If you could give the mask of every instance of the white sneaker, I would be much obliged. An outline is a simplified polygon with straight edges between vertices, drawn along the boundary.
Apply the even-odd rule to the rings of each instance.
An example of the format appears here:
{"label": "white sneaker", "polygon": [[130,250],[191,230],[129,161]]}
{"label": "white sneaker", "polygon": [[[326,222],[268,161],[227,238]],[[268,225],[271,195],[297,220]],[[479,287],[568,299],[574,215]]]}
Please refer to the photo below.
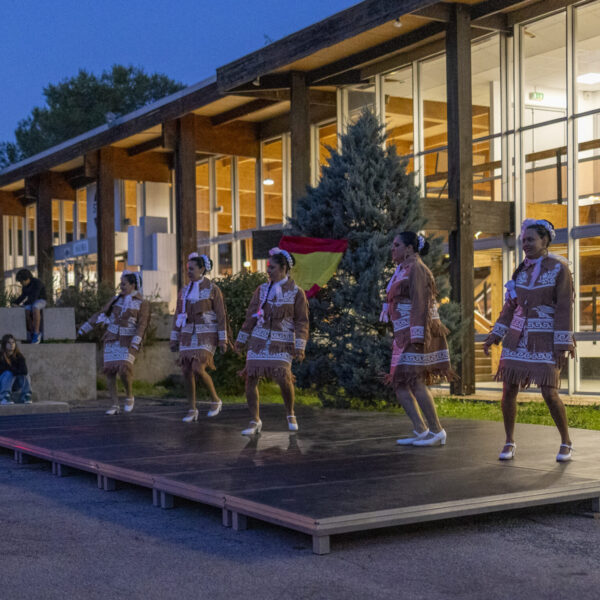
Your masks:
{"label": "white sneaker", "polygon": [[413,437],[404,438],[400,438],[396,440],[396,445],[412,445],[416,441],[423,439],[430,433],[430,429],[426,429],[426,430],[420,433],[413,431],[414,435]]}
{"label": "white sneaker", "polygon": [[0,403],[2,405],[12,405],[15,403],[12,400],[8,399],[3,399]]}

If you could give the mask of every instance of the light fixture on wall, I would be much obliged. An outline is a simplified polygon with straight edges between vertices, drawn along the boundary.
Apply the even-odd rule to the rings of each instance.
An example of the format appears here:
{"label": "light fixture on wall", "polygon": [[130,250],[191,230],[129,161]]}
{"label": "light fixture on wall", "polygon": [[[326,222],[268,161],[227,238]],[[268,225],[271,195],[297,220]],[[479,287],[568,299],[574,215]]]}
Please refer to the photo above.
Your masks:
{"label": "light fixture on wall", "polygon": [[524,35],[532,39],[536,38],[536,34],[532,32],[525,27],[524,26],[523,31]]}
{"label": "light fixture on wall", "polygon": [[397,28],[401,28],[403,27],[403,23],[401,21],[399,17],[393,21],[393,26]]}
{"label": "light fixture on wall", "polygon": [[249,269],[251,266],[251,262],[249,261],[244,261],[243,263],[243,267]]}
{"label": "light fixture on wall", "polygon": [[271,177],[270,172],[270,168],[268,164],[265,167],[265,176],[263,180],[263,185],[267,186],[271,186],[275,183],[273,178]]}
{"label": "light fixture on wall", "polygon": [[578,76],[577,78],[577,82],[582,84],[593,85],[600,83],[600,73],[593,72],[589,72]]}

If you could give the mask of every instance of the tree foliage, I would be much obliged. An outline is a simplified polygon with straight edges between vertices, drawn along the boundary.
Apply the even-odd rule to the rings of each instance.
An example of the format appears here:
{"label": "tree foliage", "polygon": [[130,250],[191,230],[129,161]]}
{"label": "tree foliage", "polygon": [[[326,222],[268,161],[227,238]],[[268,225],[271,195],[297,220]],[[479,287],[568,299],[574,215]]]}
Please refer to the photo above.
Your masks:
{"label": "tree foliage", "polygon": [[[389,391],[383,383],[383,374],[389,370],[391,354],[391,336],[387,325],[378,322],[387,283],[393,272],[390,249],[394,236],[402,230],[420,231],[427,222],[422,214],[418,188],[414,184],[412,175],[406,173],[406,162],[398,157],[394,146],[385,147],[385,135],[375,116],[366,110],[341,139],[341,151],[330,148],[330,155],[317,187],[308,189],[307,195],[298,202],[296,216],[291,223],[293,234],[312,237],[348,239],[348,248],[335,275],[310,303],[311,334],[305,363],[295,367],[299,385],[304,387],[315,386],[325,404],[346,406],[352,397],[367,401],[389,396]],[[441,239],[430,237],[431,250],[425,261],[435,274],[440,296],[447,296],[448,280]],[[456,310],[444,310],[445,316],[455,319]]]}
{"label": "tree foliage", "polygon": [[113,65],[111,69],[105,71],[99,76],[82,69],[76,76],[64,80],[56,84],[48,84],[44,89],[46,106],[34,108],[28,116],[20,121],[15,131],[16,143],[6,142],[0,144],[0,168],[31,156],[101,125],[107,123],[107,115],[121,116],[158,100],[183,88],[183,84],[172,80],[163,74],[147,74],[143,69],[131,66]]}

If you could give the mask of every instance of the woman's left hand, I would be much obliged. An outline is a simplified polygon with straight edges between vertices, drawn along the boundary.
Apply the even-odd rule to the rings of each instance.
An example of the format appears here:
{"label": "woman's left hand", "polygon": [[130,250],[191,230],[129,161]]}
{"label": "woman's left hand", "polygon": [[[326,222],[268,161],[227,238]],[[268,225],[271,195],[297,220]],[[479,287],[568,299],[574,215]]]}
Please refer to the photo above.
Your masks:
{"label": "woman's left hand", "polygon": [[567,351],[555,351],[554,354],[554,358],[556,362],[557,368],[561,371],[566,364],[567,364],[568,356]]}

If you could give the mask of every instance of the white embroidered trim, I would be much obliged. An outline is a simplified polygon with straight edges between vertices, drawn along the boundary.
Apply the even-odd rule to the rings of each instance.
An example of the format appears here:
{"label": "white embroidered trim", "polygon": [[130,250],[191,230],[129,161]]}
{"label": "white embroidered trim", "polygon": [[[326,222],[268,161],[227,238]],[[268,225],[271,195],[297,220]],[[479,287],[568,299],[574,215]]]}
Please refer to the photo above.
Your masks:
{"label": "white embroidered trim", "polygon": [[501,354],[501,359],[507,359],[531,363],[544,363],[554,365],[555,363],[552,352],[531,352],[524,348],[517,348],[517,350],[511,350],[504,347]]}
{"label": "white embroidered trim", "polygon": [[496,335],[501,338],[505,336],[508,331],[508,327],[505,325],[500,323],[496,323],[493,328],[491,332],[492,334]]}
{"label": "white embroidered trim", "polygon": [[513,318],[510,325],[510,328],[518,331],[522,331],[524,327],[525,323],[525,318],[518,316],[513,316]]}
{"label": "white embroidered trim", "polygon": [[136,335],[135,335],[132,340],[131,345],[137,348],[139,348],[140,345],[142,341],[142,339],[140,336]]}
{"label": "white embroidered trim", "polygon": [[535,332],[543,331],[548,332],[552,332],[554,327],[554,319],[550,318],[549,319],[541,318],[527,318],[527,327],[530,333]]}
{"label": "white embroidered trim", "polygon": [[409,329],[411,330],[410,331],[411,339],[424,339],[425,332],[424,331],[424,327],[422,326],[414,326]]}
{"label": "white embroidered trim", "polygon": [[80,328],[80,329],[83,333],[87,333],[91,331],[92,331],[93,327],[87,322],[85,322]]}
{"label": "white embroidered trim", "polygon": [[257,353],[253,351],[248,351],[247,358],[248,361],[252,360],[263,361],[281,361],[291,363],[292,361],[292,355],[286,352],[276,353],[270,353],[268,349],[264,349]]}
{"label": "white embroidered trim", "polygon": [[554,331],[554,345],[573,345],[573,337],[572,332],[568,331]]}
{"label": "white embroidered trim", "polygon": [[295,343],[295,348],[299,350],[305,350],[307,342],[306,340],[300,338],[296,338]]}
{"label": "white embroidered trim", "polygon": [[227,332],[225,331],[218,331],[218,337],[219,341],[227,341]]}
{"label": "white embroidered trim", "polygon": [[195,327],[195,333],[216,333],[218,329],[218,325],[216,323],[214,324],[196,324]]}
{"label": "white embroidered trim", "polygon": [[249,337],[249,334],[242,331],[240,331],[237,336],[236,341],[242,344],[245,344],[247,341]]}
{"label": "white embroidered trim", "polygon": [[408,328],[410,324],[410,318],[411,317],[407,316],[406,317],[402,316],[401,318],[393,321],[393,328],[394,332]]}
{"label": "white embroidered trim", "polygon": [[170,338],[171,341],[179,341],[180,337],[180,333],[177,331],[171,331]]}
{"label": "white embroidered trim", "polygon": [[134,336],[136,332],[135,328],[133,327],[120,327],[119,330],[119,335],[122,336]]}
{"label": "white embroidered trim", "polygon": [[412,353],[404,352],[398,355],[393,355],[391,365],[393,367],[401,365],[423,366],[421,367],[447,362],[450,360],[448,350],[441,350],[431,353]]}

